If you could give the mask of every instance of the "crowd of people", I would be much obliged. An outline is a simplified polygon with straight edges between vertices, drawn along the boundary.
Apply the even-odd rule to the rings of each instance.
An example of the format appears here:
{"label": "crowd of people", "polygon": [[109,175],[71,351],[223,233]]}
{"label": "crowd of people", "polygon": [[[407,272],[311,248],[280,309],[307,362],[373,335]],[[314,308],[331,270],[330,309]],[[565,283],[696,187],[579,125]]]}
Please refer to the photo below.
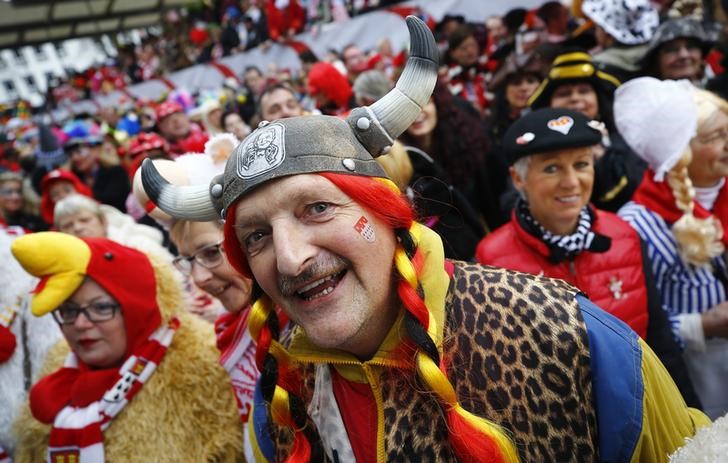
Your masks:
{"label": "crowd of people", "polygon": [[50,110],[67,103],[87,99],[145,81],[166,76],[170,73],[197,64],[208,63],[233,54],[276,43],[288,43],[299,33],[314,30],[329,22],[343,22],[354,16],[401,2],[403,0],[219,0],[209,1],[197,0],[179,8],[166,11],[160,24],[150,30],[141,30],[136,44],[128,37],[121,42],[114,56],[109,56],[108,60],[83,70],[68,70],[65,77],[55,76],[49,84],[46,94],[45,110]]}
{"label": "crowd of people", "polygon": [[[568,7],[557,0],[473,22],[447,15],[438,24],[409,15],[410,50],[393,50],[387,41],[368,51],[354,43],[320,58],[302,48],[302,75],[251,66],[217,92],[194,95],[179,89],[156,101],[132,101],[59,123],[38,120],[5,130],[0,172],[0,409],[11,411],[0,419],[0,462],[130,461],[645,461],[706,461],[726,439],[728,364],[728,87],[725,73],[728,32],[725,4],[695,0],[576,0]],[[250,13],[248,2],[221,2],[221,22]],[[293,1],[269,2],[278,8],[304,7]],[[326,10],[317,2],[305,2],[309,12]],[[329,2],[333,10],[350,2]]]}

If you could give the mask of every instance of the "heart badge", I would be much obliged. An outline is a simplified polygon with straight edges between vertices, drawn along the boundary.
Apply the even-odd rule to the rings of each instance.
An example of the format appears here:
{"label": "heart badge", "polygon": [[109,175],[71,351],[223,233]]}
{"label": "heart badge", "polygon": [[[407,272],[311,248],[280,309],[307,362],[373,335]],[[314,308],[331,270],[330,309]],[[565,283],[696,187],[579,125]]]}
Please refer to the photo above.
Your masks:
{"label": "heart badge", "polygon": [[553,119],[548,121],[547,126],[550,129],[562,133],[563,135],[567,135],[574,124],[574,120],[568,116],[562,116],[557,119]]}

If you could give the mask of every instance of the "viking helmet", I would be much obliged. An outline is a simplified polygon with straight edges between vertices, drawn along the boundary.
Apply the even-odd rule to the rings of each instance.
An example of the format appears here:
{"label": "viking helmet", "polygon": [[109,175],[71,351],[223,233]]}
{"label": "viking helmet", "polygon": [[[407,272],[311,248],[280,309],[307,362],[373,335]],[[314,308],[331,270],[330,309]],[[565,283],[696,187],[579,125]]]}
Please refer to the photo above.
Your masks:
{"label": "viking helmet", "polygon": [[213,178],[209,185],[175,186],[161,176],[150,160],[145,160],[142,166],[142,184],[150,199],[161,209],[176,218],[197,221],[208,221],[223,218],[231,205],[240,198],[258,186],[276,178],[303,173],[334,172],[375,177],[386,177],[385,172],[373,158],[388,152],[394,141],[416,118],[429,99],[437,80],[438,50],[431,32],[421,20],[410,15],[406,20],[411,38],[410,55],[404,70],[395,87],[387,94],[372,105],[353,109],[346,120],[328,116],[303,116],[269,122],[265,121],[240,144],[236,148],[227,162],[224,173]]}

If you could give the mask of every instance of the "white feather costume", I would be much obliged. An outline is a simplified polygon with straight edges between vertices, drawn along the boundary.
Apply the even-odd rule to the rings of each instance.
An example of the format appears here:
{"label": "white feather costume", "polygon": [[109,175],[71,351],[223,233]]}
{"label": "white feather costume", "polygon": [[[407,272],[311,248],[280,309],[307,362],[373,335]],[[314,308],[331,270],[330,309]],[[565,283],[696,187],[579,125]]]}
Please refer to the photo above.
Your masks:
{"label": "white feather costume", "polygon": [[0,226],[0,310],[5,310],[9,307],[18,310],[9,328],[16,338],[16,349],[8,360],[0,364],[0,446],[11,456],[15,446],[12,430],[12,425],[27,398],[28,390],[31,384],[38,380],[37,375],[45,360],[48,350],[62,338],[60,329],[50,314],[42,317],[36,317],[31,314],[29,306],[30,294],[38,281],[26,273],[10,253],[10,246],[15,237]]}

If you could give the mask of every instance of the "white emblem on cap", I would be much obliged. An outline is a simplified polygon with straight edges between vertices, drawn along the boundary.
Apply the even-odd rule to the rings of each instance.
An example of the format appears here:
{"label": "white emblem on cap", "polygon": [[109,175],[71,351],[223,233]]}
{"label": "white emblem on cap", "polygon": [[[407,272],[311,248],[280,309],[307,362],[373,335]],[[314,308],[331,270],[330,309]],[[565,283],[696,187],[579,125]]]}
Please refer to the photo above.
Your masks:
{"label": "white emblem on cap", "polygon": [[241,149],[241,153],[237,157],[237,173],[240,178],[247,179],[253,178],[280,166],[285,158],[285,146],[284,141],[285,127],[279,123],[271,123],[257,130],[246,138]]}
{"label": "white emblem on cap", "polygon": [[557,119],[553,119],[548,121],[547,126],[550,129],[562,133],[563,135],[567,135],[574,124],[574,120],[569,116],[562,116]]}
{"label": "white emblem on cap", "polygon": [[527,132],[522,135],[516,139],[516,143],[520,145],[524,145],[529,143],[535,139],[535,134],[531,132]]}

